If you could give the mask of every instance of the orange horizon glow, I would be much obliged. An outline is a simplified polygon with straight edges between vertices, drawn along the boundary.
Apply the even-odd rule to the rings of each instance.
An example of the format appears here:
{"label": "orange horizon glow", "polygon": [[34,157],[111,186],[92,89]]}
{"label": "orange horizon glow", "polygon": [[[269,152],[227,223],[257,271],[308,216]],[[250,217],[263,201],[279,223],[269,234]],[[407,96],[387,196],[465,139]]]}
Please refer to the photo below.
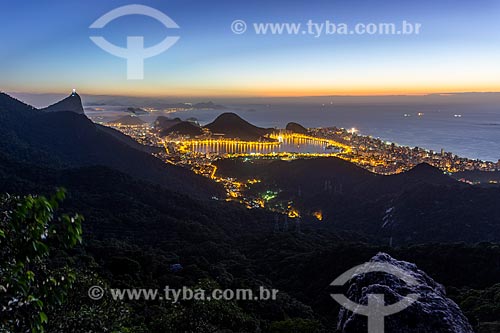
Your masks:
{"label": "orange horizon glow", "polygon": [[[278,88],[250,87],[237,89],[232,87],[227,89],[220,87],[210,89],[197,87],[187,88],[189,87],[173,89],[167,86],[165,89],[144,87],[138,88],[123,88],[109,89],[99,88],[83,85],[80,87],[76,84],[76,89],[80,94],[93,95],[116,96],[145,97],[145,98],[180,97],[203,98],[203,97],[234,98],[288,98],[337,96],[356,97],[360,97],[407,96],[420,96],[440,94],[441,95],[450,95],[464,93],[500,93],[500,83],[497,87],[488,85],[471,87],[449,86],[433,87],[435,88],[418,86],[412,87],[350,87],[330,89],[323,87],[314,88],[310,87],[288,87]],[[8,91],[19,93],[48,94],[69,94],[71,91],[71,87],[63,89],[4,89]]]}

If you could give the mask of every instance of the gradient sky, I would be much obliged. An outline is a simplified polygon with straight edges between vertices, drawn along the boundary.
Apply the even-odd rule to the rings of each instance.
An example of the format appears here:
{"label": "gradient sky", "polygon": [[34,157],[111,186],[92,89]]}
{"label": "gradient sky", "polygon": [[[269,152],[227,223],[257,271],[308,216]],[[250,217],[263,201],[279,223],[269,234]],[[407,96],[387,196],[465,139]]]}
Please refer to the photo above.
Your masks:
{"label": "gradient sky", "polygon": [[[174,0],[133,2],[120,0],[60,1],[3,1],[0,16],[2,39],[0,46],[0,90],[14,92],[55,93],[67,92],[74,87],[85,94],[114,94],[144,96],[275,96],[397,94],[417,94],[441,92],[500,91],[500,2],[496,0],[320,0],[296,1],[273,0],[261,1],[208,1]],[[97,34],[88,27],[100,16],[117,7],[136,3],[151,6],[167,14],[181,27],[178,31],[166,29],[154,19],[141,16],[127,16],[116,20],[98,32],[114,44],[125,46],[127,36],[144,35],[147,47],[153,45],[169,35],[180,35],[180,41],[165,53],[145,61],[145,79],[141,81],[126,80],[126,61],[110,55],[93,44],[88,37]],[[324,36],[317,38],[310,36],[257,36],[251,32],[241,35],[232,34],[230,25],[236,18],[251,22],[306,22],[311,19],[319,23],[327,20],[352,24],[407,21],[422,23],[422,33],[416,36]]]}

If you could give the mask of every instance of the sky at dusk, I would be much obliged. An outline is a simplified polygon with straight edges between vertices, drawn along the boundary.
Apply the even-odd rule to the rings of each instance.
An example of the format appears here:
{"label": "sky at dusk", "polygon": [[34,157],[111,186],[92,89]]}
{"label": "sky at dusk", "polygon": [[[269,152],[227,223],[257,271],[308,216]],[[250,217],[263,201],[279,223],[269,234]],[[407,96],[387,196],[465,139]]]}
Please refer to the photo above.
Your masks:
{"label": "sky at dusk", "polygon": [[[185,0],[143,1],[139,3],[161,10],[176,22],[181,29],[168,29],[152,18],[136,15],[119,18],[97,32],[88,27],[107,11],[135,2],[121,1],[3,1],[0,21],[2,25],[2,41],[0,45],[0,90],[11,92],[54,93],[68,92],[73,87],[86,94],[116,94],[140,96],[302,96],[325,95],[409,94],[500,91],[500,65],[498,61],[500,52],[500,2],[496,0],[424,0],[420,1],[398,0],[383,0],[237,1],[195,1]],[[238,19],[244,20],[250,25],[255,22],[298,22],[304,24],[309,20],[322,23],[326,20],[350,24],[410,21],[422,24],[421,34],[408,36],[323,36],[316,38],[310,35],[257,35],[250,30],[238,36],[231,31],[231,23]],[[104,52],[88,38],[92,35],[101,35],[116,45],[125,46],[127,36],[145,36],[145,46],[152,46],[170,35],[180,36],[180,40],[168,51],[145,61],[144,80],[126,80],[126,61]]]}

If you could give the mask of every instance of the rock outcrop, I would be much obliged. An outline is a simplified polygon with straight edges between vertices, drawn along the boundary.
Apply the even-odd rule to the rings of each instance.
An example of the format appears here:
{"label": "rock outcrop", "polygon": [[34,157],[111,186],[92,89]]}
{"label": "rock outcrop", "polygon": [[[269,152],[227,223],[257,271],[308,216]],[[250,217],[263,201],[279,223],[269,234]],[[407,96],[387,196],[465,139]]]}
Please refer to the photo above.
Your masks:
{"label": "rock outcrop", "polygon": [[[391,265],[415,281],[415,285],[409,285],[396,276],[384,273],[368,273],[355,275],[349,281],[346,297],[356,303],[366,305],[368,301],[368,295],[384,294],[386,305],[395,303],[410,294],[418,294],[418,299],[404,310],[384,318],[385,333],[473,333],[472,327],[455,302],[446,297],[446,293],[444,287],[435,281],[424,272],[418,269],[416,265],[408,262],[399,261],[384,253],[379,253],[371,259],[369,263],[379,263]],[[367,317],[359,315],[345,309],[341,307],[337,329],[341,332],[350,333],[368,332]]]}

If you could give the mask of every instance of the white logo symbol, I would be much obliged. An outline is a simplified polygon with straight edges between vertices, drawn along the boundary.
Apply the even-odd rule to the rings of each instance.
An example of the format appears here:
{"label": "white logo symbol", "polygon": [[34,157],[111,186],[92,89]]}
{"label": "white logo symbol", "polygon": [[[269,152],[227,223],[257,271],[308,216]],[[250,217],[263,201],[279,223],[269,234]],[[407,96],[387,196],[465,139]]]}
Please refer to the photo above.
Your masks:
{"label": "white logo symbol", "polygon": [[[385,306],[384,294],[368,294],[368,305],[357,304],[341,294],[331,294],[331,297],[335,299],[341,306],[357,314],[363,315],[368,317],[368,333],[384,333],[384,317],[400,312],[412,305],[420,297],[416,294],[410,294],[402,298],[399,302]],[[342,286],[352,278],[357,275],[376,272],[382,272],[396,276],[410,286],[415,286],[419,284],[415,278],[402,269],[390,264],[384,263],[366,263],[355,267],[345,272],[331,283],[332,286]]]}
{"label": "white logo symbol", "polygon": [[104,290],[102,287],[98,286],[93,286],[88,289],[88,296],[93,300],[99,300],[103,298],[104,294]]}
{"label": "white logo symbol", "polygon": [[231,26],[231,30],[232,30],[234,34],[243,34],[245,33],[247,29],[247,25],[245,21],[241,20],[236,20],[232,22]]}
{"label": "white logo symbol", "polygon": [[[121,48],[109,42],[102,36],[91,36],[90,39],[98,46],[107,52],[118,57],[127,59],[127,79],[132,80],[142,80],[144,77],[144,59],[158,55],[164,52],[174,45],[181,37],[176,36],[174,37],[170,36],[165,38],[164,40],[152,47],[144,48],[144,36],[127,36],[127,48]],[[163,24],[167,28],[173,28],[178,29],[179,27],[170,17],[158,10],[144,5],[129,5],[117,8],[105,14],[95,21],[89,28],[99,29],[104,27],[112,21],[118,18],[129,15],[142,15],[154,18]]]}

